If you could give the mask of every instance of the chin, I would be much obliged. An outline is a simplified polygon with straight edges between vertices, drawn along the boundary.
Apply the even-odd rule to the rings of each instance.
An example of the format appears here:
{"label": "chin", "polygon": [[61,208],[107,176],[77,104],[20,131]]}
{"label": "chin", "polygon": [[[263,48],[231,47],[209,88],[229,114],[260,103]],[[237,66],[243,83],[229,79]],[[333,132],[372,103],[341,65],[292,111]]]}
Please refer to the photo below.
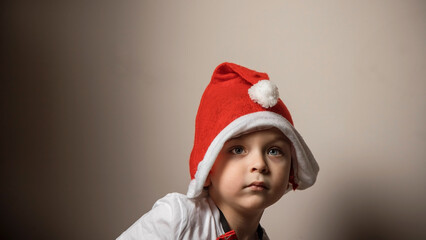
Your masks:
{"label": "chin", "polygon": [[260,196],[251,196],[247,199],[245,199],[241,206],[247,210],[262,210],[268,207],[277,201],[272,201],[269,199],[265,199],[264,197]]}

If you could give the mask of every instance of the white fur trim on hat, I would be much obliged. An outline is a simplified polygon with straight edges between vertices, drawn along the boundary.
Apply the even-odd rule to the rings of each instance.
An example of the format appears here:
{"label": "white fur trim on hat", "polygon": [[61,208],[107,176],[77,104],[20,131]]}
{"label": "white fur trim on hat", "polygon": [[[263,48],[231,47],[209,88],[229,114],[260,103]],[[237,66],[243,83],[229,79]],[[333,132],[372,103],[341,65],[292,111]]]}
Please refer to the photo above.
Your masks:
{"label": "white fur trim on hat", "polygon": [[269,108],[274,106],[277,104],[279,96],[278,88],[275,84],[268,80],[261,80],[249,88],[248,93],[251,99],[265,108]]}
{"label": "white fur trim on hat", "polygon": [[265,126],[275,127],[281,130],[286,137],[292,142],[295,152],[297,164],[294,164],[297,166],[295,180],[298,185],[298,189],[302,190],[307,188],[314,184],[319,170],[319,167],[314,157],[301,136],[289,121],[280,115],[276,113],[268,111],[261,111],[242,116],[233,121],[218,134],[211,143],[207,150],[203,159],[198,165],[197,171],[194,178],[190,183],[188,188],[187,195],[190,198],[194,198],[201,195],[206,179],[215,161],[225,142],[232,137],[240,134],[254,128]]}

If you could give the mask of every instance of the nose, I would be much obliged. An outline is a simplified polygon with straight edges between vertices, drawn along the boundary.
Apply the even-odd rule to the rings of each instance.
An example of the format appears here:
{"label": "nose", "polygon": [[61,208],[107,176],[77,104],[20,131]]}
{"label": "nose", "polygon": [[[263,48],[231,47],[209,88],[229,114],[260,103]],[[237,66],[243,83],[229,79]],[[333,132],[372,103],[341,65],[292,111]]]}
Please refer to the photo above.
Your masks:
{"label": "nose", "polygon": [[269,169],[264,155],[260,152],[256,153],[253,153],[253,155],[250,164],[250,171],[251,173],[258,172],[264,174],[265,174],[269,173]]}

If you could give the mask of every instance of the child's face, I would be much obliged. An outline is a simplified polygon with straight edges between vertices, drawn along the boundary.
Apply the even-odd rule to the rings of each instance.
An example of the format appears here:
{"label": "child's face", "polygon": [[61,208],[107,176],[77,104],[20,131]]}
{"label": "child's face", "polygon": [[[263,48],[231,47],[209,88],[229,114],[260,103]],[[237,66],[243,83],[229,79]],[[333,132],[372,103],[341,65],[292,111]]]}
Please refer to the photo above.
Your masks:
{"label": "child's face", "polygon": [[281,131],[275,128],[245,134],[239,137],[228,140],[224,145],[217,158],[209,176],[207,183],[210,183],[209,190],[209,194],[219,208],[230,207],[236,210],[244,211],[251,210],[262,210],[271,205],[281,198],[287,189],[291,165],[291,146],[288,139],[283,135]]}

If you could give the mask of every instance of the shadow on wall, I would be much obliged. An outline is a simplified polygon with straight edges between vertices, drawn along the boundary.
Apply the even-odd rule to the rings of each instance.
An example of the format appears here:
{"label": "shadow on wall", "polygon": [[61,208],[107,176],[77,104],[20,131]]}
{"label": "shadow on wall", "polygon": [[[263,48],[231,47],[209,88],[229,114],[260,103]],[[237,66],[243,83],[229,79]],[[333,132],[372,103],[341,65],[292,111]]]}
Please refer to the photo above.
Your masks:
{"label": "shadow on wall", "polygon": [[365,180],[358,181],[358,184],[351,183],[343,188],[345,190],[336,193],[336,197],[331,201],[332,205],[326,207],[328,212],[321,215],[331,219],[324,219],[323,224],[325,224],[324,235],[321,239],[370,240],[422,239],[426,239],[425,220],[426,206],[418,195],[424,194],[414,189],[409,189],[410,195],[401,194],[401,190],[390,181],[388,185],[376,183],[375,179]]}

